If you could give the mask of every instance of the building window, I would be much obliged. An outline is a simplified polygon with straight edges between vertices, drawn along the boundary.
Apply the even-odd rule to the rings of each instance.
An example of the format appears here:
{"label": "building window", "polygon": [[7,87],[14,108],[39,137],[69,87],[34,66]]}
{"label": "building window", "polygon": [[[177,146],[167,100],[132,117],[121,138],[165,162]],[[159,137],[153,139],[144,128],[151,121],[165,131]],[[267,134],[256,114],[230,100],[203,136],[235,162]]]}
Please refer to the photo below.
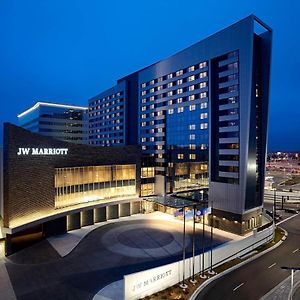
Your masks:
{"label": "building window", "polygon": [[194,144],[189,144],[189,149],[191,150],[195,150],[196,149],[196,145]]}
{"label": "building window", "polygon": [[154,142],[155,138],[154,140],[154,137],[150,137],[149,141],[150,139],[150,142]]}
{"label": "building window", "polygon": [[146,95],[146,91],[142,91],[141,95],[143,96]]}
{"label": "building window", "polygon": [[150,93],[154,93],[155,89],[154,91],[154,88],[151,88],[150,91]]}
{"label": "building window", "polygon": [[171,73],[169,74],[168,74],[167,78],[170,79],[174,78],[173,77],[173,74]]}
{"label": "building window", "polygon": [[207,66],[207,62],[203,62],[199,64],[199,68],[201,69]]}
{"label": "building window", "polygon": [[183,74],[183,70],[179,70],[176,72],[176,76],[179,76]]}
{"label": "building window", "polygon": [[189,72],[193,72],[195,70],[195,66],[190,66],[188,69]]}
{"label": "building window", "polygon": [[161,145],[157,145],[157,150],[162,150],[163,148],[163,146]]}
{"label": "building window", "polygon": [[195,136],[196,138],[195,134],[190,134],[189,137],[190,140],[195,140]]}
{"label": "building window", "polygon": [[196,154],[189,154],[189,157],[191,160],[195,160],[196,158]]}
{"label": "building window", "polygon": [[173,86],[173,82],[171,82],[167,84],[167,87],[170,88]]}
{"label": "building window", "polygon": [[201,94],[200,92],[200,98],[203,99],[201,98],[206,98],[207,95],[206,92],[202,92]]}
{"label": "building window", "polygon": [[177,81],[177,85],[180,85],[184,82],[182,81],[184,80],[180,79],[178,80]]}
{"label": "building window", "polygon": [[159,133],[162,133],[163,131],[163,127],[162,129],[161,127],[157,129],[158,134]]}
{"label": "building window", "polygon": [[208,127],[208,123],[202,123],[201,122],[200,127],[201,130],[209,128]]}
{"label": "building window", "polygon": [[203,109],[207,108],[207,102],[204,102],[200,104],[200,108]]}
{"label": "building window", "polygon": [[191,124],[190,126],[189,124],[189,129],[191,130],[195,130],[196,129],[196,125],[195,124]]}
{"label": "building window", "polygon": [[147,126],[146,125],[146,122],[142,122],[141,125],[143,127]]}
{"label": "building window", "polygon": [[204,78],[207,77],[207,72],[201,72],[199,76],[200,78]]}
{"label": "building window", "polygon": [[190,111],[194,111],[196,109],[196,105],[190,105],[189,108]]}
{"label": "building window", "polygon": [[206,119],[208,117],[208,113],[201,113],[200,115],[200,119]]}
{"label": "building window", "polygon": [[167,94],[167,96],[172,96],[173,95],[173,91],[169,91]]}
{"label": "building window", "polygon": [[144,137],[142,137],[141,140],[142,144],[144,142],[146,142],[146,138]]}
{"label": "building window", "polygon": [[206,144],[201,144],[200,149],[201,147],[201,151],[202,150],[208,149],[207,148]]}
{"label": "building window", "polygon": [[190,82],[195,80],[195,76],[193,75],[188,77],[188,81]]}
{"label": "building window", "polygon": [[177,99],[177,103],[182,103],[183,101],[183,99],[181,97]]}
{"label": "building window", "polygon": [[150,98],[150,101],[154,101],[154,96],[150,96],[149,100]]}
{"label": "building window", "polygon": [[146,110],[146,106],[142,106],[142,111],[145,111]]}
{"label": "building window", "polygon": [[191,95],[188,97],[189,101],[191,101],[195,100],[195,95]]}
{"label": "building window", "polygon": [[173,104],[173,100],[172,99],[168,101],[168,105],[172,105]]}
{"label": "building window", "polygon": [[146,98],[142,98],[142,102],[143,104],[146,103]]}
{"label": "building window", "polygon": [[184,154],[180,153],[177,154],[177,159],[180,160],[184,159]]}
{"label": "building window", "polygon": [[182,113],[184,111],[184,107],[178,107],[177,111],[178,113]]}
{"label": "building window", "polygon": [[161,110],[162,111],[157,111],[157,116],[162,116],[163,115],[163,111]]}
{"label": "building window", "polygon": [[174,113],[174,109],[169,109],[168,112],[168,114],[173,114]]}
{"label": "building window", "polygon": [[141,87],[142,85],[142,88],[144,88],[146,87],[146,83],[142,83]]}
{"label": "building window", "polygon": [[150,85],[152,85],[156,82],[153,80],[152,80],[150,81]]}
{"label": "building window", "polygon": [[200,84],[200,88],[205,88],[207,85],[207,83],[205,82],[201,82]]}
{"label": "building window", "polygon": [[144,119],[146,118],[146,114],[142,114],[141,118]]}
{"label": "building window", "polygon": [[181,88],[179,89],[177,89],[177,94],[179,94],[183,93],[183,89]]}
{"label": "building window", "polygon": [[193,85],[189,86],[189,91],[194,91],[195,87],[196,86]]}

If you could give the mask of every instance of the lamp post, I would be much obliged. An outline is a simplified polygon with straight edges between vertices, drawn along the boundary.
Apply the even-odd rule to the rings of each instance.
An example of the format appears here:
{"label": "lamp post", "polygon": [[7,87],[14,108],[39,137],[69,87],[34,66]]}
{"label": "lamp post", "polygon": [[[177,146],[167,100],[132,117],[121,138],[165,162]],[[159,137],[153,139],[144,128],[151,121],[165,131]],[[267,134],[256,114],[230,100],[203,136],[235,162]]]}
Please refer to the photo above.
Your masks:
{"label": "lamp post", "polygon": [[276,188],[274,188],[274,192],[273,203],[273,219],[275,225],[276,221],[275,222],[276,215]]}
{"label": "lamp post", "polygon": [[213,251],[213,227],[214,223],[213,218],[213,199],[211,202],[211,222],[210,226],[211,224],[210,237],[210,270],[207,272],[211,275],[214,275],[215,273],[215,271],[213,271],[213,261],[212,257]]}
{"label": "lamp post", "polygon": [[[203,226],[202,231],[202,268],[200,278],[204,279],[208,277],[204,274],[204,261],[205,263],[204,257],[205,245],[204,247],[205,230],[205,218],[204,218],[205,216],[203,212],[202,217]],[[203,195],[204,191],[202,190],[200,191],[201,195],[201,200],[203,204],[203,197],[204,199]]]}
{"label": "lamp post", "polygon": [[192,253],[193,257],[192,258],[192,279],[189,281],[193,284],[194,284],[198,281],[195,280],[195,275],[194,277],[195,273],[195,223],[196,209],[196,205],[193,205],[193,236]]}
{"label": "lamp post", "polygon": [[187,287],[187,285],[185,283],[185,238],[186,220],[185,211],[185,207],[183,207],[183,218],[184,222],[183,227],[183,275],[182,284],[181,282],[180,286],[182,289],[186,289]]}
{"label": "lamp post", "polygon": [[300,270],[300,267],[281,267],[281,269],[287,270],[291,270],[291,287],[289,297],[288,299],[292,300],[293,289],[294,283],[294,271],[299,270]]}

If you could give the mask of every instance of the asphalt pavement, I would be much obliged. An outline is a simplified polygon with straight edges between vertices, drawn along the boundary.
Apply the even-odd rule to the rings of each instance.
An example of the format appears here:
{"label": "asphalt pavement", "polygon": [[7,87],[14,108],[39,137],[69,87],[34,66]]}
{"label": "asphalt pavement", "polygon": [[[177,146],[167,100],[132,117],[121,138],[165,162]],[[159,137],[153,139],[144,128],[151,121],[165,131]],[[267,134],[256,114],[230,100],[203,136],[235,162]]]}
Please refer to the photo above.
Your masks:
{"label": "asphalt pavement", "polygon": [[199,300],[203,299],[208,300],[224,300],[228,299],[233,300],[235,299],[240,300],[254,300],[259,299],[290,275],[290,271],[282,270],[280,266],[300,266],[300,215],[294,215],[294,217],[283,222],[279,225],[288,232],[288,238],[279,247],[271,251],[251,262],[214,281],[200,292],[196,299]]}

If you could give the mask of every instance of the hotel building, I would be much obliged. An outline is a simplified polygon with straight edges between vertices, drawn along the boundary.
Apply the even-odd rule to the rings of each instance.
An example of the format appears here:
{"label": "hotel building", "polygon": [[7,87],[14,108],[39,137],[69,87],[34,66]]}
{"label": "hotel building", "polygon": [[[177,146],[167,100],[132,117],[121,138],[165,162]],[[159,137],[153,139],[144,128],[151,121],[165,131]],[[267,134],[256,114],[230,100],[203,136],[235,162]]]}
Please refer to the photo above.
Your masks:
{"label": "hotel building", "polygon": [[118,80],[115,86],[89,100],[89,137],[91,145],[113,146],[118,144],[127,145],[141,145],[143,157],[142,162],[142,173],[148,177],[141,179],[141,196],[156,194],[165,194],[209,185],[209,200],[214,209],[215,226],[238,233],[244,233],[261,224],[267,133],[272,30],[255,16],[251,15],[221,31],[169,57]]}
{"label": "hotel building", "polygon": [[57,139],[74,143],[85,144],[87,143],[87,126],[88,122],[87,115],[87,107],[60,104],[45,102],[37,102],[30,108],[18,115],[18,122],[20,126],[26,129],[39,134]]}

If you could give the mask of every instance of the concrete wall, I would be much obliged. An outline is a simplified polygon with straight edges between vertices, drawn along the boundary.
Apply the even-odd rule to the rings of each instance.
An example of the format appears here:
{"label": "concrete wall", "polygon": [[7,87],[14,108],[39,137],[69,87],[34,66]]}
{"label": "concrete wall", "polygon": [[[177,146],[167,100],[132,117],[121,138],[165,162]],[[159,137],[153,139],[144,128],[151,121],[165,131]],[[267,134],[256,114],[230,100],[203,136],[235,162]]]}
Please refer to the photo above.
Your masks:
{"label": "concrete wall", "polygon": [[[183,268],[185,271],[185,279],[186,279],[192,276],[192,258],[187,258],[184,264],[182,260],[170,264],[140,272],[139,272],[124,276],[124,299],[129,300],[139,299],[165,289],[180,282],[183,278]],[[256,233],[241,240],[235,241],[231,241],[222,245],[221,245],[213,250],[213,268],[225,262],[250,252],[254,249],[272,240],[274,235],[274,227],[270,225],[270,227],[258,233]],[[202,260],[202,254],[195,257],[195,273],[199,273]],[[210,252],[204,252],[204,269],[210,269]]]}

